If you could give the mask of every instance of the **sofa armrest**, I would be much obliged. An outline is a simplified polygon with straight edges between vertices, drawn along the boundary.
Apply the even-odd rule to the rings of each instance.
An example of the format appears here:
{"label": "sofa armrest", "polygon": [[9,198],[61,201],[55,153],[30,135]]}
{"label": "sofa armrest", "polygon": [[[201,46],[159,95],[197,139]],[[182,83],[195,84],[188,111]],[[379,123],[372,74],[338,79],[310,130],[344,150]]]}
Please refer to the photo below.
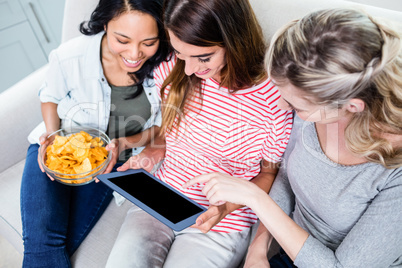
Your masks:
{"label": "sofa armrest", "polygon": [[16,84],[0,94],[0,108],[2,112],[0,112],[0,148],[2,148],[2,154],[0,154],[0,172],[2,172],[11,166],[24,159],[26,155],[26,151],[29,145],[27,137],[30,132],[36,125],[42,121],[40,106],[40,102],[38,96],[38,90],[45,76],[47,65],[45,65],[28,76]]}

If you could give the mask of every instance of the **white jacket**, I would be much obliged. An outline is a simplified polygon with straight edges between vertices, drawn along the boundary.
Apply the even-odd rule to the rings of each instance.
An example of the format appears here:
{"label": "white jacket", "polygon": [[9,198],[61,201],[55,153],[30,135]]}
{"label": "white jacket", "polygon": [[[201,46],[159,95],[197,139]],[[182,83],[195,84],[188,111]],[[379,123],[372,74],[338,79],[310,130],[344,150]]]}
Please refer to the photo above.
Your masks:
{"label": "white jacket", "polygon": [[[83,35],[73,39],[61,45],[56,49],[52,51],[49,57],[49,68],[44,82],[39,91],[39,95],[41,102],[52,102],[58,104],[57,111],[62,123],[61,127],[69,127],[79,125],[95,128],[105,131],[108,126],[111,103],[111,89],[104,75],[100,56],[101,42],[104,31],[94,36],[87,36]],[[144,126],[144,130],[154,125],[161,125],[160,99],[153,79],[146,79],[143,84],[144,90],[151,105],[151,116]],[[38,143],[40,136],[46,131],[44,121],[31,132],[28,139],[31,143]],[[140,148],[132,152],[138,153],[142,150]]]}

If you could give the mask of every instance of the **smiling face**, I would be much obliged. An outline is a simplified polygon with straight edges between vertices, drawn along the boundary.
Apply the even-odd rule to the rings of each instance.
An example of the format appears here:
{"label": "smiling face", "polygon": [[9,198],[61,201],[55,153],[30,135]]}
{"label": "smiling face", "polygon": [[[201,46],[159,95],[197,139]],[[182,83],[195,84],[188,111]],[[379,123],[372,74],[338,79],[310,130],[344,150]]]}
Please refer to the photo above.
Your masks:
{"label": "smiling face", "polygon": [[285,110],[294,110],[301,119],[305,121],[315,122],[323,124],[332,123],[337,121],[345,116],[346,116],[347,112],[345,108],[338,109],[331,107],[327,105],[322,105],[314,104],[314,100],[308,98],[306,94],[300,89],[294,86],[290,83],[276,85],[282,97],[278,101],[278,108]]}
{"label": "smiling face", "polygon": [[135,72],[139,70],[147,60],[153,56],[157,52],[159,44],[158,30],[156,21],[151,15],[137,11],[130,11],[124,13],[110,21],[105,27],[107,42],[107,46],[108,50],[118,63],[119,67],[126,72]]}
{"label": "smiling face", "polygon": [[174,49],[176,54],[179,59],[185,61],[185,71],[186,75],[190,76],[193,74],[202,79],[212,78],[219,82],[221,81],[221,72],[222,68],[226,65],[225,53],[225,49],[219,46],[205,47],[196,46],[186,43],[182,41],[178,38],[169,30],[168,31],[169,35],[171,44]]}

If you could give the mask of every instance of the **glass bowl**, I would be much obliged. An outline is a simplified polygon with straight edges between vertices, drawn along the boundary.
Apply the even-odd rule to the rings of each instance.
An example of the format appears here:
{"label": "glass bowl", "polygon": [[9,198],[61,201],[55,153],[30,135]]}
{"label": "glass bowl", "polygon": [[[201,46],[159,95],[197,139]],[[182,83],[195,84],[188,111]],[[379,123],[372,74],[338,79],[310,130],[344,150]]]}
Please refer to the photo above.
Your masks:
{"label": "glass bowl", "polygon": [[[100,146],[91,146],[88,141],[83,142],[82,140],[73,138],[68,139],[65,144],[69,146],[69,150],[72,150],[71,154],[58,157],[57,161],[64,161],[62,159],[68,159],[66,161],[74,161],[76,156],[85,154],[87,149],[89,150],[95,147],[104,147],[111,142],[110,141],[109,137],[103,132],[97,129],[82,127],[74,127],[66,129],[60,129],[49,135],[47,141],[39,147],[39,160],[46,173],[60,183],[73,186],[85,185],[93,181],[97,175],[102,174],[111,160],[112,153],[107,151],[107,156],[103,162],[97,161],[98,165],[94,166],[95,163],[90,166],[91,170],[83,172],[69,172],[73,174],[62,173],[51,169],[46,165],[47,157],[47,147],[53,144],[56,136],[69,137],[74,134],[80,133],[82,131],[87,133],[93,138],[99,137],[98,141],[103,144]],[[86,163],[91,160],[87,159]],[[55,148],[61,148],[60,146]]]}

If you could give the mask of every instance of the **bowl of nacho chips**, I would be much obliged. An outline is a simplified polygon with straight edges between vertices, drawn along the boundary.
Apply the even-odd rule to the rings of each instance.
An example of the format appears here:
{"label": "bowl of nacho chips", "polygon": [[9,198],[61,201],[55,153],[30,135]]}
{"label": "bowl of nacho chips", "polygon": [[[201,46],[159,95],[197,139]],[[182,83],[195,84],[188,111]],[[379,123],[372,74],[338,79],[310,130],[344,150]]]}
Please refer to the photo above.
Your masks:
{"label": "bowl of nacho chips", "polygon": [[71,185],[75,186],[87,184],[93,181],[96,176],[103,173],[111,159],[111,153],[104,148],[110,141],[109,137],[103,132],[99,130],[90,128],[76,127],[78,128],[61,129],[49,135],[46,143],[41,145],[39,152],[39,158],[42,166],[45,170],[47,174],[59,182],[67,185]]}

